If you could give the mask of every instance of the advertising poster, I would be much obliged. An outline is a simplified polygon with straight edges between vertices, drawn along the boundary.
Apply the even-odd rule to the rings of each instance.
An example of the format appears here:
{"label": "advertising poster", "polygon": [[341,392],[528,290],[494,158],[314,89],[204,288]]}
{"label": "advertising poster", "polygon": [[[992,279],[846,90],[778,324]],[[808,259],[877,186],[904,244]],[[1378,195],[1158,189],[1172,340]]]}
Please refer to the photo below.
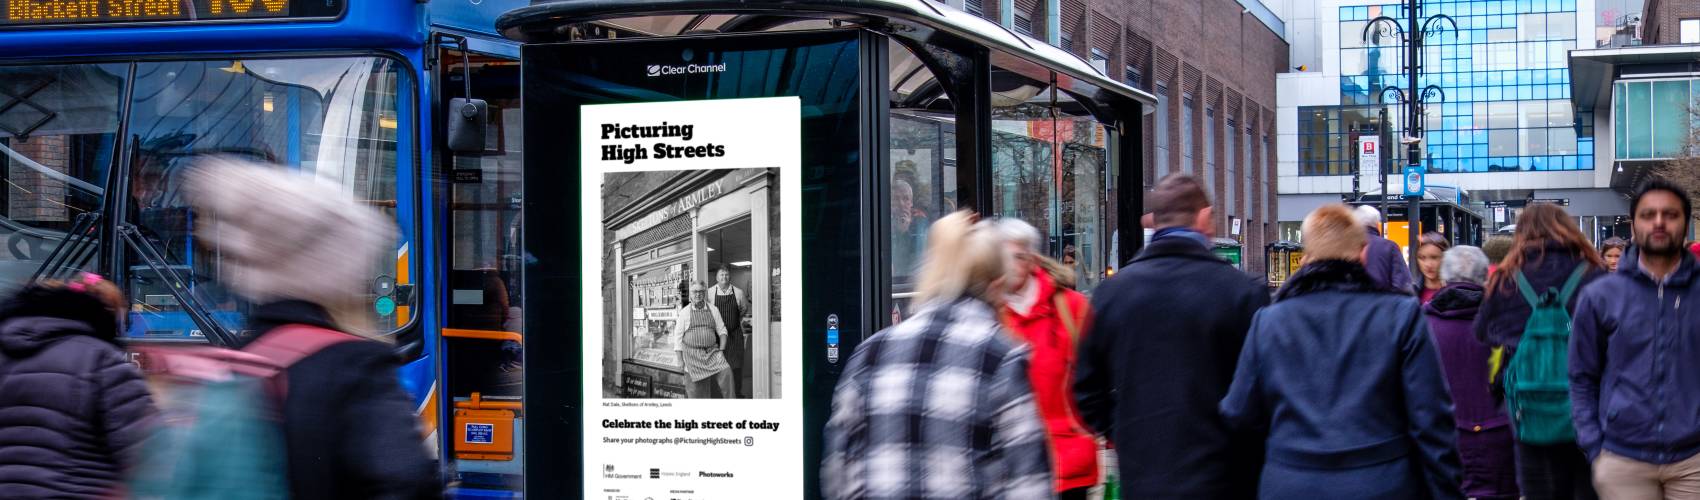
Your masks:
{"label": "advertising poster", "polygon": [[582,201],[587,220],[582,237],[586,266],[584,298],[584,474],[587,499],[695,499],[797,498],[803,490],[803,444],[801,280],[781,270],[798,265],[801,255],[801,218],[795,215],[801,202],[801,103],[797,97],[760,98],[587,105],[580,107]]}

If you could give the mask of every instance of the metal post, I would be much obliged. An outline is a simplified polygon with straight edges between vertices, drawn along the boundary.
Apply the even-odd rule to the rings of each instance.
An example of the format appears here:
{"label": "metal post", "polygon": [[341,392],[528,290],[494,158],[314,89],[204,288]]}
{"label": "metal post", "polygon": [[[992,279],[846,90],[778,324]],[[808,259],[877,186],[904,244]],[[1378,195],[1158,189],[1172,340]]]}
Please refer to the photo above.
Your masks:
{"label": "metal post", "polygon": [[[1419,80],[1421,61],[1421,47],[1425,32],[1418,23],[1421,18],[1419,0],[1406,0],[1407,28],[1406,33],[1407,39],[1407,96],[1404,100],[1407,110],[1407,118],[1406,129],[1410,132],[1406,158],[1409,164],[1422,168],[1419,138],[1423,136],[1420,121],[1423,111],[1421,105],[1422,100]],[[1415,268],[1419,238],[1420,204],[1424,193],[1420,193],[1414,198],[1407,196],[1407,216],[1409,221],[1408,240],[1408,260],[1411,268]]]}
{"label": "metal post", "polygon": [[1386,106],[1382,106],[1379,111],[1379,115],[1382,141],[1378,151],[1379,161],[1379,177],[1381,192],[1379,203],[1379,209],[1384,218],[1387,214],[1389,193],[1388,188],[1388,171],[1391,158],[1387,148],[1394,144],[1391,125],[1389,119],[1389,115]]}

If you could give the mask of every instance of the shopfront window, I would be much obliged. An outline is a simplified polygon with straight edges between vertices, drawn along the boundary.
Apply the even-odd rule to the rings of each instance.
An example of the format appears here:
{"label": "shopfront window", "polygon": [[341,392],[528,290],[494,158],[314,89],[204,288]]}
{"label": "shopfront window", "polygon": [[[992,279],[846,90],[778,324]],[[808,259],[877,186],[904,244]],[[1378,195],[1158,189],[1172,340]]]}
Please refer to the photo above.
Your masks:
{"label": "shopfront window", "polygon": [[[126,64],[0,67],[0,164],[0,178],[6,185],[0,192],[0,231],[7,247],[0,254],[0,295],[9,295],[35,274],[48,255],[67,238],[66,234],[79,217],[99,210],[116,143],[120,106],[125,84]],[[93,269],[93,251],[67,262],[72,269]]]}
{"label": "shopfront window", "polygon": [[[407,228],[397,190],[397,170],[403,157],[398,132],[411,130],[411,113],[401,112],[411,86],[397,61],[376,57],[138,62],[129,128],[135,139],[135,154],[129,188],[130,220],[163,256],[166,266],[187,282],[192,297],[211,309],[212,317],[231,331],[242,329],[248,305],[224,286],[217,251],[199,239],[191,200],[182,196],[183,175],[201,156],[233,155],[312,175],[324,182],[340,185],[344,194],[397,220],[396,227]],[[169,290],[171,283],[133,251],[126,262],[131,279],[129,294],[139,314],[132,330],[149,337],[192,337],[199,333]],[[395,295],[397,279],[409,274],[407,248],[395,234],[385,234],[402,250],[389,252],[372,262],[371,282],[358,312],[346,311],[337,318],[349,328],[372,332],[392,331],[405,324],[411,311]]]}

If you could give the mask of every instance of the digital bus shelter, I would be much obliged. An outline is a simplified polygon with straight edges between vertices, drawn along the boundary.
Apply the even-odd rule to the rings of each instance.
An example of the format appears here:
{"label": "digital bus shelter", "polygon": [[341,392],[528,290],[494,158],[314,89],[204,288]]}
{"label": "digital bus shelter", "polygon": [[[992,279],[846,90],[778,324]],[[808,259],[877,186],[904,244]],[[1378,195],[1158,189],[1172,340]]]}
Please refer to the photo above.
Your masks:
{"label": "digital bus shelter", "polygon": [[502,15],[496,28],[521,43],[524,147],[525,352],[526,494],[544,498],[818,498],[819,437],[839,369],[860,340],[908,315],[914,272],[929,222],[960,207],[1027,220],[1046,234],[1046,253],[1076,261],[1084,289],[1095,285],[1134,255],[1141,242],[1141,117],[1156,99],[1107,77],[1075,55],[957,10],[921,1],[579,1],[538,2]]}

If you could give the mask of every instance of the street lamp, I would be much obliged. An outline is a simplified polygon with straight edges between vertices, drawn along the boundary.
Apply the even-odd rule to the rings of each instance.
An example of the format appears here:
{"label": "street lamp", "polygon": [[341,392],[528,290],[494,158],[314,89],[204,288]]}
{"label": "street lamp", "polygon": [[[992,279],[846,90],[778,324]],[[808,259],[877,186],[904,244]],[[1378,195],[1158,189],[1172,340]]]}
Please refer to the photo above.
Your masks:
{"label": "street lamp", "polygon": [[[1448,16],[1440,14],[1422,18],[1420,0],[1404,0],[1405,25],[1390,16],[1380,16],[1367,23],[1361,36],[1367,43],[1374,28],[1376,37],[1387,36],[1389,31],[1397,34],[1405,49],[1403,55],[1407,81],[1404,89],[1394,86],[1386,87],[1376,96],[1385,103],[1388,92],[1392,91],[1395,97],[1404,107],[1406,118],[1403,135],[1399,141],[1408,148],[1405,157],[1407,164],[1418,168],[1420,173],[1425,171],[1421,158],[1421,144],[1424,137],[1424,108],[1427,103],[1445,101],[1445,92],[1435,85],[1429,85],[1416,92],[1421,80],[1424,43],[1427,36],[1445,31],[1442,23],[1449,24],[1453,32],[1457,31],[1456,22]],[[1409,262],[1415,263],[1419,239],[1420,203],[1424,195],[1420,193],[1415,197],[1407,200]],[[1384,186],[1383,199],[1389,196]],[[1415,28],[1421,18],[1421,30]],[[1407,30],[1402,26],[1412,26],[1413,30]]]}

